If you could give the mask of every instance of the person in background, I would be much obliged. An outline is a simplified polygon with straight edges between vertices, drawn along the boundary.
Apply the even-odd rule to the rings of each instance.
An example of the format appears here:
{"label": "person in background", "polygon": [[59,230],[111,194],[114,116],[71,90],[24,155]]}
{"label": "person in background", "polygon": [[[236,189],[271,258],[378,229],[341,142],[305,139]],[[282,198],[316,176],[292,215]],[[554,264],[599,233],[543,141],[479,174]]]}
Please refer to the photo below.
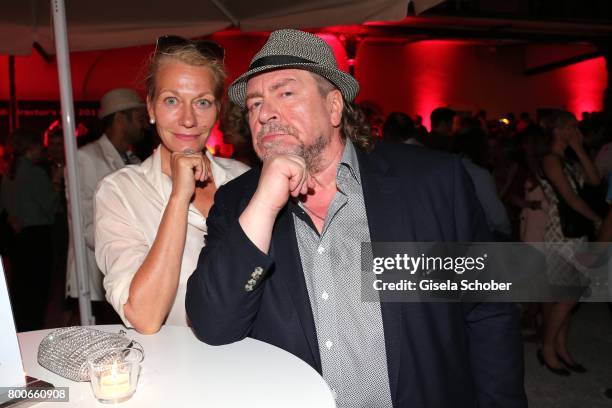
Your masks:
{"label": "person in background", "polygon": [[14,243],[9,257],[12,269],[11,298],[17,330],[22,331],[38,330],[43,328],[52,270],[53,259],[51,233],[59,200],[58,191],[54,187],[46,171],[38,164],[42,158],[43,147],[41,135],[35,132],[23,129],[19,129],[10,136],[13,149],[8,171],[2,180],[1,199],[3,208],[7,210],[8,220],[14,232]]}
{"label": "person in background", "polygon": [[65,326],[70,324],[71,314],[70,304],[66,300],[65,295],[67,259],[69,236],[67,213],[67,204],[65,190],[65,165],[63,133],[62,128],[58,126],[48,131],[46,136],[47,142],[47,154],[45,165],[52,181],[54,187],[59,193],[59,202],[55,216],[55,220],[52,230],[53,254],[53,265],[52,280],[50,288],[50,300],[47,312],[47,327]]}
{"label": "person in background", "polygon": [[[7,276],[8,281],[10,278],[10,262],[8,262],[8,254],[12,251],[10,249],[14,242],[14,233],[8,221],[8,216],[6,208],[2,205],[2,201],[0,199],[0,254],[3,258],[3,262]],[[0,145],[0,187],[2,179],[7,175],[10,156],[9,149],[7,145]]]}
{"label": "person in background", "polygon": [[537,172],[538,167],[536,158],[532,156],[533,149],[532,147],[538,138],[543,137],[541,128],[535,124],[531,124],[526,127],[517,138],[520,140],[519,147],[519,153],[521,157],[519,163],[525,168],[522,190],[522,194],[513,196],[512,203],[522,210],[520,214],[519,239],[523,242],[540,242],[544,241],[544,234],[547,221],[547,213],[549,204],[543,191],[538,181]]}
{"label": "person in background", "polygon": [[[93,220],[94,212],[93,208],[94,194],[99,182],[106,176],[130,164],[137,164],[141,162],[130,150],[130,146],[143,138],[143,130],[147,126],[145,104],[134,90],[119,87],[108,92],[101,98],[99,117],[102,122],[103,134],[99,139],[84,146],[77,151],[80,186],[79,196],[83,221],[83,230],[86,246],[86,265],[92,303],[92,310],[98,324],[118,323],[119,319],[110,305],[106,302],[102,282],[103,276],[96,264]],[[76,261],[74,252],[73,237],[70,236],[66,275],[66,296],[76,299],[79,295],[76,272]]]}
{"label": "person in background", "polygon": [[389,114],[384,123],[382,132],[383,140],[388,142],[410,144],[418,146],[423,146],[413,122],[409,116],[401,112],[394,112]]}
{"label": "person in background", "polygon": [[612,172],[612,125],[605,125],[607,126],[602,126],[601,130],[602,136],[601,145],[597,151],[595,159],[595,164],[604,183],[607,182],[608,177]]}
{"label": "person in background", "polygon": [[432,111],[430,116],[431,126],[431,131],[424,141],[425,147],[436,150],[449,151],[451,147],[451,139],[456,112],[450,108],[444,107],[439,107]]}
{"label": "person in background", "polygon": [[[604,217],[597,242],[608,243],[612,242],[612,177],[608,177],[607,182],[607,194],[606,198],[610,209],[605,219]],[[608,259],[608,282],[612,282],[612,260]],[[612,400],[612,387],[605,389],[603,393],[606,398]],[[612,285],[608,284],[609,288],[609,295],[612,300]],[[612,303],[608,301],[608,307],[612,317]],[[608,252],[608,257],[610,256]]]}
{"label": "person in background", "polygon": [[481,129],[487,134],[489,133],[489,129],[487,115],[487,111],[483,109],[481,109],[474,117],[474,118],[480,125]]}
{"label": "person in background", "polygon": [[188,277],[193,272],[208,231],[207,218],[217,188],[246,171],[249,167],[235,160],[213,157],[205,146],[219,115],[224,88],[223,48],[212,42],[192,42],[176,36],[159,37],[156,49],[150,60],[149,73],[147,77],[147,107],[151,124],[155,124],[161,143],[152,156],[139,166],[129,166],[105,178],[100,184],[95,197],[95,227],[96,259],[104,275],[104,285],[107,299],[127,326],[148,334],[157,332],[163,324],[187,326],[185,307],[185,288]]}
{"label": "person in background", "polygon": [[[598,230],[602,220],[577,193],[584,184],[599,185],[600,179],[597,169],[583,148],[583,138],[575,118],[571,113],[563,111],[554,111],[542,120],[543,137],[536,138],[534,147],[537,164],[537,177],[549,204],[547,221],[544,237],[545,242],[553,243],[553,247],[545,253],[549,279],[559,290],[557,296],[560,301],[544,304],[545,330],[542,347],[537,354],[539,361],[553,373],[564,376],[570,375],[570,371],[577,372],[585,372],[585,368],[574,360],[568,349],[567,341],[570,325],[571,313],[584,289],[579,272],[574,264],[566,259],[572,253],[575,245],[586,241],[586,236],[577,238],[565,236],[558,208],[560,200],[587,219],[593,222],[594,228]],[[567,160],[566,151],[569,147],[578,159],[578,163]]]}
{"label": "person in background", "polygon": [[[541,128],[535,124],[530,124],[517,136],[520,148],[520,157],[516,157],[518,165],[524,166],[525,172],[517,172],[517,175],[525,174],[521,194],[516,193],[511,196],[511,203],[515,208],[520,208],[519,223],[519,237],[520,242],[532,243],[543,242],[548,218],[549,203],[538,180],[538,166],[533,147],[538,139],[544,137]],[[523,332],[526,339],[536,341],[541,341],[544,335],[544,308],[541,302],[523,303],[523,312],[522,316]],[[542,273],[546,273],[545,269]]]}
{"label": "person in background", "polygon": [[228,100],[224,105],[222,109],[221,118],[219,128],[223,135],[223,139],[224,143],[233,145],[233,153],[232,158],[241,162],[250,167],[257,166],[260,162],[253,148],[250,131],[242,108]]}
{"label": "person in background", "polygon": [[423,124],[423,117],[418,114],[414,116],[415,129],[417,130],[418,137],[421,142],[422,143],[428,135],[428,133],[429,133],[427,129]]}
{"label": "person in background", "polygon": [[517,132],[522,132],[526,130],[528,126],[532,126],[535,124],[534,123],[529,114],[529,113],[525,112],[521,112],[519,116],[519,120],[517,123],[516,128]]}
{"label": "person in background", "polygon": [[506,241],[510,239],[511,235],[511,226],[504,206],[497,195],[497,191],[493,177],[486,167],[488,146],[485,132],[479,127],[472,127],[456,135],[453,139],[452,152],[462,155],[463,164],[471,178],[477,195],[485,214],[488,226],[494,234],[497,241]]}

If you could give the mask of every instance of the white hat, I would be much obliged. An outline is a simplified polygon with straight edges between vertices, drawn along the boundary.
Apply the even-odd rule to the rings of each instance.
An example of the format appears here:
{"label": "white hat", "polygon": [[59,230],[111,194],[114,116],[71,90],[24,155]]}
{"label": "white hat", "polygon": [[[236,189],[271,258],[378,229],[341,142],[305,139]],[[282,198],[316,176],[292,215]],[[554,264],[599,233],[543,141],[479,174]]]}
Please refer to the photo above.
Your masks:
{"label": "white hat", "polygon": [[101,119],[111,114],[118,112],[136,108],[144,107],[145,103],[135,91],[127,88],[117,88],[106,93],[101,99],[99,117]]}

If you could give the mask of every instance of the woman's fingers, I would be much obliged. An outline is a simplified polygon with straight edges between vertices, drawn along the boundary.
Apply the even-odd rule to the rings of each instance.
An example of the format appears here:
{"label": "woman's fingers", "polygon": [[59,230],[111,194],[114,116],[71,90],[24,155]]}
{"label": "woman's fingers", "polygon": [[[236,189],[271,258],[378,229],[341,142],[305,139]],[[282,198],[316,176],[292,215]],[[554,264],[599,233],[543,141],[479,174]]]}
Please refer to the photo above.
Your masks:
{"label": "woman's fingers", "polygon": [[203,182],[207,180],[212,178],[212,170],[210,161],[205,157],[207,156],[202,155],[203,171],[200,178],[200,181]]}
{"label": "woman's fingers", "polygon": [[204,168],[204,164],[202,158],[198,157],[193,159],[196,159],[190,161],[191,169],[192,169],[194,173],[194,177],[196,181],[203,181],[202,179],[205,172]]}
{"label": "woman's fingers", "polygon": [[192,196],[195,189],[196,182],[203,182],[211,178],[211,169],[209,160],[200,152],[194,154],[189,150],[172,153],[171,160],[171,174],[173,185],[173,191],[183,197]]}

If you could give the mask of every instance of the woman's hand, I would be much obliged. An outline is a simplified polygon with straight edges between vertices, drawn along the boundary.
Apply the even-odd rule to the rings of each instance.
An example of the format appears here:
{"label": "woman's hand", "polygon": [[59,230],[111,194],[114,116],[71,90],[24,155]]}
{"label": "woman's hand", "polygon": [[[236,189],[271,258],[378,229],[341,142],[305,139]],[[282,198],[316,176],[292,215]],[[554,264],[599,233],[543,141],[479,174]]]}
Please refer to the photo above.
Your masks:
{"label": "woman's hand", "polygon": [[572,126],[568,131],[568,135],[567,137],[569,146],[575,151],[580,150],[578,149],[583,149],[584,138],[582,133],[577,126]]}
{"label": "woman's hand", "polygon": [[197,181],[203,182],[207,180],[211,177],[210,161],[200,152],[194,152],[187,148],[184,152],[176,152],[172,153],[171,158],[172,190],[172,196],[182,199],[191,200],[195,190],[195,186]]}

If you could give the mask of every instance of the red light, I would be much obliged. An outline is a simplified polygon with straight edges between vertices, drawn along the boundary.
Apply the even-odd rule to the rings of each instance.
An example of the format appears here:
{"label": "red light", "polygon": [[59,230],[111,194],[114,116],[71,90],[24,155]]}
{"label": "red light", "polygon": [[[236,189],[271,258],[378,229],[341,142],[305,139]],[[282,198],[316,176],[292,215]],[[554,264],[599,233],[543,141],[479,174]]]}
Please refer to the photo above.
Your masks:
{"label": "red light", "polygon": [[602,92],[607,86],[607,75],[605,58],[601,57],[596,59],[586,61],[572,65],[561,70],[563,85],[566,89],[567,93],[567,104],[565,108],[580,118],[582,112],[588,112],[601,111],[603,108],[603,97]]}
{"label": "red light", "polygon": [[55,129],[60,126],[60,124],[59,120],[56,120],[52,122],[44,132],[43,139],[43,145],[44,147],[48,147],[48,137],[49,133]]}
{"label": "red light", "polygon": [[414,66],[413,71],[414,75],[410,78],[414,110],[413,114],[417,114],[423,116],[423,125],[430,130],[430,115],[433,110],[439,107],[448,105],[448,98],[454,83],[452,74],[461,61],[461,47],[454,41],[433,40],[418,42],[404,48],[409,55],[405,56]]}

